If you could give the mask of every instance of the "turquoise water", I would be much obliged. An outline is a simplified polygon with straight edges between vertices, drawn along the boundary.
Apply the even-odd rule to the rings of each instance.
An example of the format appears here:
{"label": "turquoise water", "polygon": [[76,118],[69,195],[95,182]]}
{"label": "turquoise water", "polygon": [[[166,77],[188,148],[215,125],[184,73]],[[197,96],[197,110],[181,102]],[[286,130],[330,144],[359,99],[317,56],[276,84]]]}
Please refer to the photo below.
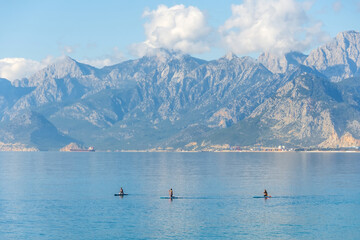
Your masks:
{"label": "turquoise water", "polygon": [[[354,153],[99,153],[71,153],[49,152],[25,153],[2,153],[0,155],[0,239],[360,239],[360,154]],[[174,189],[174,195],[184,198],[171,200],[159,198],[167,195],[170,188]],[[268,199],[252,198],[261,195],[265,187],[273,198]],[[119,190],[121,186],[128,195],[122,198],[114,196]]]}

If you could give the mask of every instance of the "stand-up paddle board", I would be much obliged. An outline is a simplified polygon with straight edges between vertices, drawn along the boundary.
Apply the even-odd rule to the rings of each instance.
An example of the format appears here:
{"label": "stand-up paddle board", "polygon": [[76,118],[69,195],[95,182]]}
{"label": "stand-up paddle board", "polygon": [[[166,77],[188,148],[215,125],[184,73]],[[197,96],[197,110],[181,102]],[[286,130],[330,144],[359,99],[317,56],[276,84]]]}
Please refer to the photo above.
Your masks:
{"label": "stand-up paddle board", "polygon": [[252,198],[271,198],[271,196],[255,196]]}
{"label": "stand-up paddle board", "polygon": [[182,197],[178,197],[175,196],[171,197],[160,197],[160,199],[182,199]]}
{"label": "stand-up paddle board", "polygon": [[118,194],[114,194],[114,196],[124,196],[129,194],[124,194],[126,193],[122,194],[116,193]]}

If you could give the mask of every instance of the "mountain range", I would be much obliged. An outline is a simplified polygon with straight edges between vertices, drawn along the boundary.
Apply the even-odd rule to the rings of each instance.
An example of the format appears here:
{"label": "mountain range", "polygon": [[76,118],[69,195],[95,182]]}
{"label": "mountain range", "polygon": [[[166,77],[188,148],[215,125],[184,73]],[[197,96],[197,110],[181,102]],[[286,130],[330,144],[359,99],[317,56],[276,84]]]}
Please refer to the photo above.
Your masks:
{"label": "mountain range", "polygon": [[239,57],[231,53],[217,60],[207,61],[167,49],[160,49],[154,54],[99,69],[79,62],[69,57],[64,57],[28,78],[20,79],[11,82],[0,78],[0,142],[4,144],[21,144],[26,148],[42,150],[57,150],[71,143],[76,143],[82,146],[93,146],[99,150],[142,150],[155,149],[178,150],[206,150],[231,146],[247,147],[252,146],[285,146],[289,148],[334,148],[360,146],[360,33],[353,31],[341,32],[330,42],[311,51],[308,55],[297,52],[290,52],[281,56],[263,52],[257,59],[249,57]]}

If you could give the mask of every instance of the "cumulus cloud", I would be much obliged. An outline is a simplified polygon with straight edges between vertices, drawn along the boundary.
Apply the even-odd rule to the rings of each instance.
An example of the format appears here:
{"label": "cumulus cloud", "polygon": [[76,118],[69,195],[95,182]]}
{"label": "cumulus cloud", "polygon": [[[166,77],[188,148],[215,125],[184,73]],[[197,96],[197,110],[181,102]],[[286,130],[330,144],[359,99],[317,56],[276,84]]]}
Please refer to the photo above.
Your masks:
{"label": "cumulus cloud", "polygon": [[172,7],[168,7],[164,5],[160,5],[157,9],[152,11],[148,10],[144,12],[143,16],[149,20],[144,24],[146,39],[143,43],[133,45],[131,48],[136,55],[145,55],[149,48],[163,48],[177,50],[187,53],[201,53],[211,50],[207,40],[212,29],[208,26],[205,14],[197,8],[192,6],[186,7],[183,5],[176,5]]}
{"label": "cumulus cloud", "polygon": [[0,76],[1,78],[5,78],[11,81],[13,80],[31,76],[35,72],[40,70],[55,60],[51,57],[47,57],[47,58],[39,62],[34,60],[22,58],[6,58],[0,59]]}
{"label": "cumulus cloud", "polygon": [[306,13],[309,7],[309,2],[297,2],[294,0],[244,0],[242,5],[232,5],[232,16],[219,29],[225,46],[228,50],[238,54],[244,54],[264,52],[270,52],[274,54],[282,54],[291,51],[305,51],[314,44],[321,42],[326,38],[326,34],[321,30],[322,26],[322,22],[313,22]]}

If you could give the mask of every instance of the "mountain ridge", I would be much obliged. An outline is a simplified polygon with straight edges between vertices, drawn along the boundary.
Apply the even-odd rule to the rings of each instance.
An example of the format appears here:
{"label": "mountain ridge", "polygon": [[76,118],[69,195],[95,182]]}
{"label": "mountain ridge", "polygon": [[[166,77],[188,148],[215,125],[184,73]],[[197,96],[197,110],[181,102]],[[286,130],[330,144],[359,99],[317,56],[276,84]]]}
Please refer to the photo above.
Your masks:
{"label": "mountain ridge", "polygon": [[[29,78],[15,81],[11,84],[3,79],[0,83],[19,94],[6,94],[0,91],[1,115],[0,130],[3,134],[1,141],[5,143],[18,142],[27,146],[43,150],[59,149],[73,142],[83,145],[93,146],[101,150],[151,149],[155,148],[182,149],[196,148],[197,150],[206,149],[213,145],[224,146],[232,145],[241,146],[263,145],[270,146],[284,145],[288,147],[322,147],[347,146],[358,143],[360,136],[360,90],[359,71],[360,33],[352,31],[340,33],[330,42],[313,50],[307,55],[297,52],[291,52],[279,57],[265,52],[256,59],[249,57],[239,57],[232,53],[228,53],[219,59],[208,61],[196,58],[189,55],[164,49],[135,60],[131,60],[99,69],[66,57],[36,73]],[[22,114],[26,117],[28,123],[17,120]],[[18,126],[11,124],[15,120]]]}

